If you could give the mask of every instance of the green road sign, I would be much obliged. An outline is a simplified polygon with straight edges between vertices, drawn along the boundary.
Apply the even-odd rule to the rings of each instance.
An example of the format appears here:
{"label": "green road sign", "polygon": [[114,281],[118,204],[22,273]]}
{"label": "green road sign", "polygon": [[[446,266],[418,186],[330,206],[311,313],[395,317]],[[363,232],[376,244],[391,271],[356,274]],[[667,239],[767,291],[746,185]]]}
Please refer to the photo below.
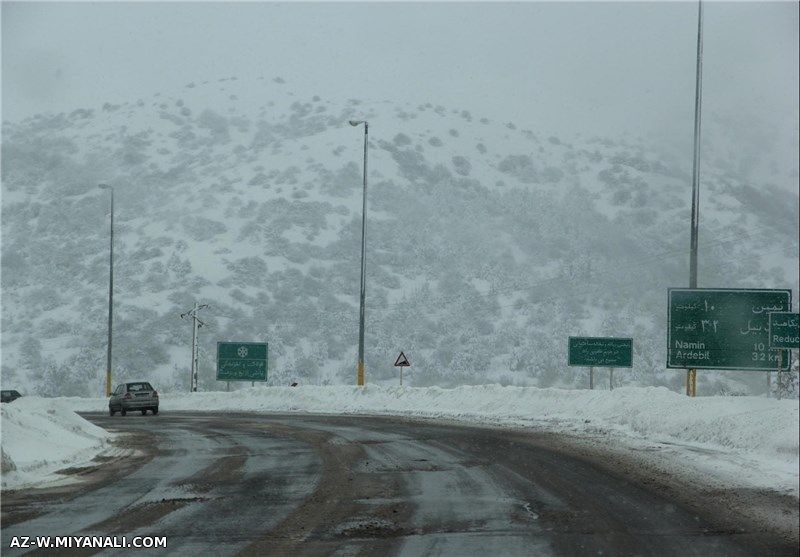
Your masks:
{"label": "green road sign", "polygon": [[595,337],[568,337],[568,366],[593,367],[632,367],[632,338]]}
{"label": "green road sign", "polygon": [[779,348],[788,349],[798,349],[800,341],[800,314],[787,312],[771,312],[768,317],[769,331],[769,347],[773,349]]}
{"label": "green road sign", "polygon": [[[769,350],[768,317],[771,312],[785,311],[791,309],[791,292],[787,290],[745,289],[704,289],[670,288],[668,292],[668,368],[680,368],[773,371],[777,368],[778,352]],[[788,354],[783,354],[784,369],[788,369]]]}
{"label": "green road sign", "polygon": [[217,381],[267,381],[268,343],[240,342],[217,342]]}

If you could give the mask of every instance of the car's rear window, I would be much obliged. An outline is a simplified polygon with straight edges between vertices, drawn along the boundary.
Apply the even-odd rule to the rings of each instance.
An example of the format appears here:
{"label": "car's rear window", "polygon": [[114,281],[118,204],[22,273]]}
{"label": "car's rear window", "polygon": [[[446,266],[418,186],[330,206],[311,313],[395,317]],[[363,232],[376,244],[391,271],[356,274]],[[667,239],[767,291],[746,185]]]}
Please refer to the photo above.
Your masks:
{"label": "car's rear window", "polygon": [[153,390],[149,383],[127,383],[129,393],[130,392],[149,391]]}

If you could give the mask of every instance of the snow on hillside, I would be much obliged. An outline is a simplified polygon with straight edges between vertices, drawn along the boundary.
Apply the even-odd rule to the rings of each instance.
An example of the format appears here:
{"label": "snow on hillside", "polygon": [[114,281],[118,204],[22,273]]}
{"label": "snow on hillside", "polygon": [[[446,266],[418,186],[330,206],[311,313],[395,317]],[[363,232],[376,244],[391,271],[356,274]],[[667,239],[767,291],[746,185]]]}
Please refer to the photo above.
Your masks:
{"label": "snow on hillside", "polygon": [[[489,120],[470,107],[328,99],[316,91],[299,93],[280,78],[224,77],[116,105],[77,108],[69,114],[44,114],[3,125],[2,216],[2,372],[4,384],[47,395],[98,395],[104,378],[108,258],[108,193],[95,188],[101,181],[115,186],[115,379],[151,379],[164,391],[185,390],[191,326],[177,317],[197,301],[210,304],[200,336],[200,388],[215,389],[214,352],[217,340],[269,341],[271,384],[285,384],[288,377],[319,384],[346,383],[353,374],[357,330],[363,129],[348,126],[350,117],[370,120],[366,363],[371,382],[393,381],[391,363],[400,349],[413,354],[420,385],[502,384],[574,387],[583,383],[583,370],[566,367],[565,338],[578,335],[634,336],[634,368],[617,379],[623,384],[680,388],[682,374],[664,369],[666,288],[686,285],[691,157],[639,138],[565,137],[530,123]],[[713,119],[704,135],[700,282],[702,286],[792,288],[797,299],[798,280],[797,163],[765,156],[741,161],[728,143],[719,147],[713,137],[725,135],[723,123]],[[706,372],[699,375],[699,393],[763,392],[763,374]]]}
{"label": "snow on hillside", "polygon": [[11,403],[2,404],[0,426],[0,444],[2,448],[2,489],[14,489],[30,486],[41,487],[45,484],[68,481],[66,477],[55,473],[66,468],[89,465],[97,455],[108,453],[113,436],[105,430],[90,423],[73,412],[70,404],[63,401],[33,397],[23,397]]}

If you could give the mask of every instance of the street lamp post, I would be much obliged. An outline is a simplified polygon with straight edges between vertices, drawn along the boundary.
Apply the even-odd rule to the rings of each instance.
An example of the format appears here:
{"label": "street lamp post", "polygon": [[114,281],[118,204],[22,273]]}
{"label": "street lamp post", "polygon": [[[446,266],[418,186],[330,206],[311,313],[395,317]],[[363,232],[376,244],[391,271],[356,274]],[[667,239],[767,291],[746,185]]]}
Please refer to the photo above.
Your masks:
{"label": "street lamp post", "polygon": [[109,288],[108,303],[107,358],[106,381],[106,397],[110,396],[112,388],[112,334],[113,312],[113,244],[114,200],[114,187],[106,184],[98,184],[99,189],[106,189],[110,190],[111,207],[110,220],[110,247],[109,270]]}
{"label": "street lamp post", "polygon": [[[700,186],[699,177],[700,142],[702,94],[702,60],[703,46],[702,23],[703,9],[702,0],[699,0],[698,7],[697,47],[696,72],[696,86],[694,132],[691,220],[690,251],[690,288],[697,288],[698,282],[698,258]],[[696,369],[688,369],[687,373],[686,386],[686,394],[692,397],[696,396]]]}
{"label": "street lamp post", "polygon": [[367,167],[368,133],[368,122],[364,120],[349,120],[350,125],[354,127],[364,123],[364,153],[363,176],[363,195],[362,218],[362,233],[361,250],[360,303],[359,336],[357,377],[357,385],[361,387],[365,385],[364,344],[365,320],[365,274],[366,264],[365,260],[366,240],[366,222],[367,200]]}

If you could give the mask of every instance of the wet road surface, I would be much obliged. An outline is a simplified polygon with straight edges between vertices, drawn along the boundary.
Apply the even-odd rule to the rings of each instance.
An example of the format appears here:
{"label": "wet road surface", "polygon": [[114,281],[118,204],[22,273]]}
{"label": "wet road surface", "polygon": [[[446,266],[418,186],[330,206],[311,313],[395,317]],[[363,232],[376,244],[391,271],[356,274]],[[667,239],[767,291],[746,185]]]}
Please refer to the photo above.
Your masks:
{"label": "wet road surface", "polygon": [[[585,555],[737,555],[792,554],[796,548],[719,526],[676,502],[634,483],[623,474],[559,450],[550,435],[381,417],[185,413],[110,418],[92,413],[85,417],[108,430],[130,433],[122,440],[142,456],[99,464],[96,468],[74,471],[85,480],[84,484],[33,494],[29,491],[3,493],[2,555],[26,554],[8,546],[12,536],[80,535],[168,536],[168,549],[130,549],[130,555],[393,555],[512,556]],[[119,550],[86,549],[64,553],[109,555],[127,552]],[[38,554],[58,555],[51,549]]]}

